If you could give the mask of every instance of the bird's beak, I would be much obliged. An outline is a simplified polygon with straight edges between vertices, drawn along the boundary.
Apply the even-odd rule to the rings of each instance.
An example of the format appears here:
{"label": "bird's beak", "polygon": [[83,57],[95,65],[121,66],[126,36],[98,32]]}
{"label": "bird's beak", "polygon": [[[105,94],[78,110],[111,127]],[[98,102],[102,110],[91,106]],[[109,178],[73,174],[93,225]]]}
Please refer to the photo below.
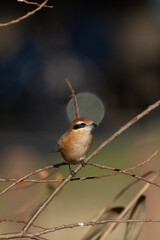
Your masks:
{"label": "bird's beak", "polygon": [[93,128],[96,128],[97,126],[97,124],[93,123],[92,124]]}

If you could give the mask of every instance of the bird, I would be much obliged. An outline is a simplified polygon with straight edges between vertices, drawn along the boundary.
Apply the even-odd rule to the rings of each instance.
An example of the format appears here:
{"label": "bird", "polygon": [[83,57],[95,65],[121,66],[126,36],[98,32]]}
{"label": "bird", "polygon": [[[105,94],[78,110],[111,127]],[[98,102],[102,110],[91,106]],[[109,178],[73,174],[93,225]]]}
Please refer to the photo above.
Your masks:
{"label": "bird", "polygon": [[60,138],[57,143],[58,149],[58,151],[60,151],[62,156],[69,166],[70,173],[73,177],[75,174],[73,170],[72,170],[70,165],[72,164],[81,163],[83,167],[85,165],[84,160],[89,149],[92,143],[93,137],[92,132],[97,126],[90,118],[84,117],[79,117],[72,121],[69,128]]}

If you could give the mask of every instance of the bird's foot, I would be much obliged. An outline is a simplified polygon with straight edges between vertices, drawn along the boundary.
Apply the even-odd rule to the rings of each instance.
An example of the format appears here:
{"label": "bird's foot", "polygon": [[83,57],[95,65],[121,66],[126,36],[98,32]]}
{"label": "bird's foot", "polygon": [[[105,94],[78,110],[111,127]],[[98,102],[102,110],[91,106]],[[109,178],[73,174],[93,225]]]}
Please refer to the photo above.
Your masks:
{"label": "bird's foot", "polygon": [[76,172],[75,174],[74,170],[70,169],[70,175],[71,173],[72,177],[75,177],[76,176]]}
{"label": "bird's foot", "polygon": [[83,168],[84,167],[86,166],[86,162],[84,162],[84,158],[83,160],[80,160],[80,162]]}
{"label": "bird's foot", "polygon": [[69,170],[72,177],[73,177],[77,174],[74,172],[75,171],[71,169],[70,162],[69,165]]}

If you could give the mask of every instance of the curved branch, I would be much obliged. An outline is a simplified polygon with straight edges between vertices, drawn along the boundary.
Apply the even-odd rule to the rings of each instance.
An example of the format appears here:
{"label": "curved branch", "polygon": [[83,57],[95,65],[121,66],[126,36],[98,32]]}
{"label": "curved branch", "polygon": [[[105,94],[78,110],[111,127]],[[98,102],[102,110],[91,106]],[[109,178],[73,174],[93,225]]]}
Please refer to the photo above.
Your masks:
{"label": "curved branch", "polygon": [[[40,4],[36,2],[30,2],[26,0],[16,0],[19,2],[23,2],[29,5],[33,5],[40,6]],[[51,8],[53,8],[53,6],[48,5],[44,5],[44,7]]]}
{"label": "curved branch", "polygon": [[59,230],[70,229],[78,227],[96,226],[97,225],[109,223],[115,224],[130,223],[160,223],[160,219],[109,219],[105,220],[98,221],[80,222],[71,224],[67,224],[63,225],[57,227],[49,228],[48,229],[33,233],[28,233],[24,235],[22,233],[4,234],[0,234],[0,239],[5,239],[22,238],[27,238],[40,239],[44,239],[38,237],[41,236],[41,235],[57,231]]}
{"label": "curved branch", "polygon": [[34,174],[39,173],[39,172],[53,168],[53,165],[48,165],[50,166],[47,166],[43,168],[39,169],[35,171],[33,171],[27,174],[19,179],[15,182],[10,185],[1,191],[0,194],[1,195],[5,193],[17,184],[23,181],[28,178]]}
{"label": "curved branch", "polygon": [[29,12],[23,16],[19,17],[19,18],[6,23],[0,23],[0,27],[9,26],[9,25],[17,23],[25,19],[34,14],[38,11],[42,9],[46,4],[48,1],[49,0],[45,0],[42,4],[40,4],[37,8],[32,11]]}
{"label": "curved branch", "polygon": [[[69,181],[75,181],[79,180],[83,181],[86,180],[101,179],[99,178],[114,176],[121,173],[122,174],[130,176],[149,183],[154,185],[158,187],[160,187],[159,183],[153,182],[143,177],[139,176],[127,171],[134,170],[142,166],[148,162],[154,157],[157,155],[158,151],[155,151],[149,158],[138,164],[124,170],[110,167],[108,166],[103,166],[99,164],[88,162],[87,165],[88,165],[100,168],[101,169],[105,169],[113,171],[117,171],[115,173],[109,174],[104,174],[100,176],[94,176],[77,178],[73,178]],[[24,179],[23,182],[29,182],[34,184],[35,183],[46,183],[44,184],[53,183],[60,183],[64,181],[66,179],[53,179],[49,180],[43,179]],[[0,182],[10,182],[8,181],[14,182],[18,181],[18,179],[12,178],[8,179],[0,179]],[[37,173],[37,171],[46,170],[44,169],[39,169],[41,170],[37,170],[34,172],[32,173]]]}
{"label": "curved branch", "polygon": [[79,114],[78,104],[77,101],[74,90],[72,87],[72,86],[69,80],[67,79],[66,78],[66,83],[67,83],[69,88],[71,92],[71,97],[73,98],[75,109],[77,119],[78,118],[80,117]]}
{"label": "curved branch", "polygon": [[[143,117],[148,114],[153,110],[159,106],[160,106],[160,100],[158,101],[152,105],[151,105],[145,110],[141,113],[136,116],[136,117],[132,119],[126,124],[122,127],[114,134],[100,145],[97,149],[90,154],[85,160],[86,163],[97,154],[102,149],[117,137],[132,125],[137,122],[137,121]],[[72,175],[69,175],[52,193],[37,210],[29,220],[26,226],[22,230],[24,234],[25,234],[33,223],[41,213],[53,199],[60,191],[70,180],[72,177]],[[75,170],[74,169],[75,174],[79,172],[82,167],[81,163]]]}

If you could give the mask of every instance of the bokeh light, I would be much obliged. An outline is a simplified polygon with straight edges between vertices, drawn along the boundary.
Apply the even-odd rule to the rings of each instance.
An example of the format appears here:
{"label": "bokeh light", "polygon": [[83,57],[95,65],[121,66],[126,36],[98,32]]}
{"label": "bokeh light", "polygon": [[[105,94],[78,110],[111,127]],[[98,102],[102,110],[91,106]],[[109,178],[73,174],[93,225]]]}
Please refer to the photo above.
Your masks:
{"label": "bokeh light", "polygon": [[[104,116],[105,112],[105,108],[103,103],[100,98],[95,95],[96,94],[86,93],[80,93],[76,95],[79,111],[80,117],[87,117],[91,119],[97,124],[99,124],[102,120]],[[73,121],[76,117],[74,103],[73,99],[71,99],[68,104],[67,107],[67,115],[70,121]]]}

